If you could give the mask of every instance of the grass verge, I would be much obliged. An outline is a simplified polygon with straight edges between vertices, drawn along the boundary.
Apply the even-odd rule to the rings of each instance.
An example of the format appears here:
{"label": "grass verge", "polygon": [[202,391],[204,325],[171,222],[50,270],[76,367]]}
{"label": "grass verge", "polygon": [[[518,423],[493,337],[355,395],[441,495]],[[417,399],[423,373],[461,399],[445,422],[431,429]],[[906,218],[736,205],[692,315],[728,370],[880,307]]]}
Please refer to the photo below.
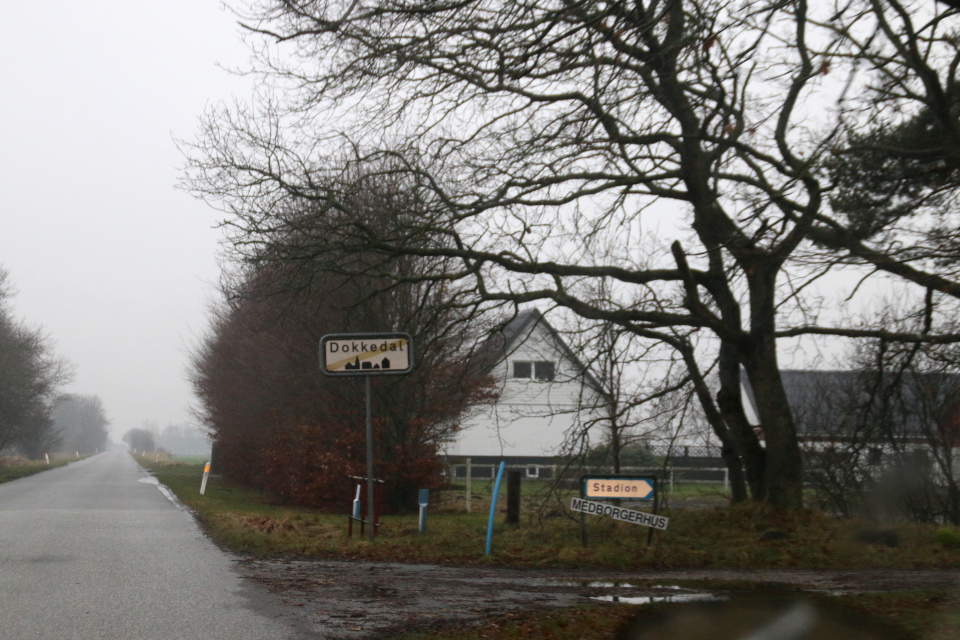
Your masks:
{"label": "grass verge", "polygon": [[[0,484],[66,465],[78,459],[68,454],[55,454],[51,459],[49,464],[44,460],[31,460],[21,457],[14,457],[0,458]],[[88,456],[81,456],[81,459]]]}
{"label": "grass verge", "polygon": [[[937,542],[936,527],[904,523],[893,526],[900,544],[894,547],[860,541],[858,535],[872,524],[828,517],[816,511],[783,512],[752,505],[666,512],[670,519],[669,531],[654,533],[651,546],[647,546],[647,528],[595,517],[587,518],[588,546],[581,546],[579,522],[563,513],[562,505],[538,513],[528,508],[519,527],[507,526],[499,514],[494,529],[493,554],[483,555],[489,501],[475,500],[473,513],[465,513],[461,504],[431,506],[427,535],[418,535],[416,515],[384,517],[381,533],[373,544],[358,536],[347,538],[347,500],[342,514],[329,514],[313,509],[275,505],[267,495],[228,483],[213,475],[204,497],[199,494],[203,465],[150,456],[137,458],[193,510],[213,538],[232,550],[259,555],[292,555],[405,561],[504,564],[536,567],[613,568],[624,570],[647,568],[960,568],[960,548]],[[780,531],[788,537],[763,541],[765,531]]]}

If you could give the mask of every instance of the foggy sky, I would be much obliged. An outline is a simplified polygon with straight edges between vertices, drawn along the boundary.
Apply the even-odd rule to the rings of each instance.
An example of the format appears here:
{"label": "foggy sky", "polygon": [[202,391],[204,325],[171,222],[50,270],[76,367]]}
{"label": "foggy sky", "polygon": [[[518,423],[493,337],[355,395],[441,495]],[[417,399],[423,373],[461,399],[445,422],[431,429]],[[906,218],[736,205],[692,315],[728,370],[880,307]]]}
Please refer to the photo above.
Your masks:
{"label": "foggy sky", "polygon": [[247,95],[251,81],[231,75],[216,66],[241,67],[248,57],[234,16],[213,0],[165,0],[58,2],[38,0],[0,3],[0,259],[18,293],[14,300],[15,313],[34,325],[42,325],[56,343],[56,351],[76,365],[76,375],[66,391],[100,395],[110,418],[113,439],[147,419],[164,425],[187,420],[192,398],[186,376],[188,348],[205,328],[206,307],[218,275],[216,212],[175,187],[181,156],[172,138],[192,139],[206,105]]}

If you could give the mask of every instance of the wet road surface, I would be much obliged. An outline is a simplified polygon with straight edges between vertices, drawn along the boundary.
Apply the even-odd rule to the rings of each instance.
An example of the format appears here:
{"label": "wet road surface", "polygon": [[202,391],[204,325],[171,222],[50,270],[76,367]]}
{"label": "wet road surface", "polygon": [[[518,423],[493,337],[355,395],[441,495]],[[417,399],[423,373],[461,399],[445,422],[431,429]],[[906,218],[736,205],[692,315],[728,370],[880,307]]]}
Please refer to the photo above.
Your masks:
{"label": "wet road surface", "polygon": [[784,589],[809,589],[835,592],[960,587],[960,571],[730,571],[718,570],[622,572],[518,569],[497,567],[356,562],[324,560],[239,558],[221,551],[203,535],[188,512],[166,496],[166,489],[138,467],[128,453],[108,453],[0,486],[0,637],[30,640],[36,638],[94,638],[134,640],[181,638],[223,639],[382,638],[406,631],[472,623],[513,613],[602,601],[635,602],[696,599],[712,595],[676,587],[679,581],[749,581]]}
{"label": "wet road surface", "polygon": [[59,638],[66,639],[138,640],[184,638],[244,640],[269,640],[298,637],[277,598],[252,581],[240,579],[235,562],[203,536],[191,515],[167,498],[126,452],[109,452],[0,486],[0,636],[20,640]]}

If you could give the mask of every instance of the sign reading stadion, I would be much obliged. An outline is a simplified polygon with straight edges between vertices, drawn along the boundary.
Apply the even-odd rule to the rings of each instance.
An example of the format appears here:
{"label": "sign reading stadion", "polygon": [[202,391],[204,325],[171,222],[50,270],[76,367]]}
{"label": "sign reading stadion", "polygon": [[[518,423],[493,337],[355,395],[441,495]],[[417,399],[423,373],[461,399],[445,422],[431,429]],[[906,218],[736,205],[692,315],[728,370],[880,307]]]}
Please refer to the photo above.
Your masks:
{"label": "sign reading stadion", "polygon": [[628,477],[611,475],[607,476],[598,475],[581,477],[581,495],[586,498],[593,499],[616,500],[654,500],[656,492],[656,479],[652,477]]}
{"label": "sign reading stadion", "polygon": [[408,333],[367,333],[363,334],[329,334],[322,337],[320,343],[321,370],[328,375],[371,375],[404,374],[410,372],[413,366],[412,339]]}
{"label": "sign reading stadion", "polygon": [[646,512],[614,506],[610,504],[590,501],[578,498],[572,498],[570,510],[581,512],[586,514],[607,516],[617,520],[663,530],[667,530],[669,519],[665,517]]}

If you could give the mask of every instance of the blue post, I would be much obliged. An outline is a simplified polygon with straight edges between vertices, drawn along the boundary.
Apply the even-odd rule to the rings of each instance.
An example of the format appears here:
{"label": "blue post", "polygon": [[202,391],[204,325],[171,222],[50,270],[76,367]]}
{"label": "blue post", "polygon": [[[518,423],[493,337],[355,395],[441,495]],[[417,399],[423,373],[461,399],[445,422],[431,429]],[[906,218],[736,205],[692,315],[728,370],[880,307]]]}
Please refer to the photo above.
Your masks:
{"label": "blue post", "polygon": [[505,462],[501,461],[498,472],[492,497],[488,526],[488,529],[486,543],[486,556],[491,553],[493,527],[497,501],[502,478],[505,467]]}

